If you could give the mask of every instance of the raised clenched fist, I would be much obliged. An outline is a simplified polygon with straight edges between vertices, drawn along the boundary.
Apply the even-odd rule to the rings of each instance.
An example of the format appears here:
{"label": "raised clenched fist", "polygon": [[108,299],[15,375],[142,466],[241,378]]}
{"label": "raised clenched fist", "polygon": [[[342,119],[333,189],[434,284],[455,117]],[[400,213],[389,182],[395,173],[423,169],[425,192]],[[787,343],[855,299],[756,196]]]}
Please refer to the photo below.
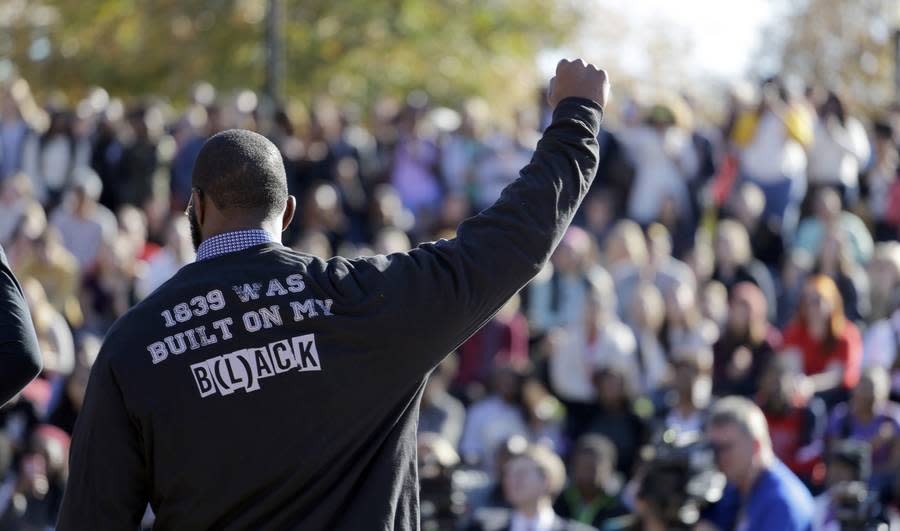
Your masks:
{"label": "raised clenched fist", "polygon": [[569,61],[564,59],[558,63],[555,76],[551,79],[548,94],[548,101],[551,107],[555,108],[559,102],[568,97],[577,97],[590,99],[605,107],[609,94],[610,86],[606,72],[580,59]]}

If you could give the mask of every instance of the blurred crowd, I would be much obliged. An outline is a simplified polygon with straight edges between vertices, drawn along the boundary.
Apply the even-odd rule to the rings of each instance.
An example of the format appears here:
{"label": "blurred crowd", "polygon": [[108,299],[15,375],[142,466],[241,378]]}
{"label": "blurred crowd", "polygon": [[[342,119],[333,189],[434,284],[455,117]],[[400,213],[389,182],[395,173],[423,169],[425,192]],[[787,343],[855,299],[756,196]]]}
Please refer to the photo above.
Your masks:
{"label": "blurred crowd", "polygon": [[[840,94],[817,87],[796,91],[775,77],[750,90],[725,94],[727,112],[716,124],[703,121],[689,96],[667,94],[645,102],[617,93],[601,132],[599,176],[546,270],[432,373],[421,405],[419,451],[423,530],[484,529],[542,508],[585,526],[571,529],[672,529],[672,525],[653,521],[667,510],[646,480],[647,447],[703,435],[711,405],[721,396],[744,396],[764,412],[773,453],[816,495],[816,530],[842,529],[835,502],[851,486],[886,515],[900,510],[900,157],[900,106],[872,116],[856,115]],[[116,319],[195,257],[185,210],[194,160],[207,137],[232,126],[258,130],[278,145],[284,156],[291,193],[299,197],[298,217],[283,237],[286,245],[322,257],[398,252],[422,241],[452,237],[459,222],[490,205],[527,162],[551,114],[542,104],[522,111],[509,123],[495,120],[488,105],[475,98],[455,109],[433,106],[424,93],[383,100],[369,113],[324,99],[267,110],[251,92],[222,96],[203,83],[179,111],[158,99],[125,103],[96,88],[84,100],[36,102],[25,79],[3,86],[0,114],[0,239],[28,298],[44,359],[44,373],[0,413],[0,529],[52,529],[66,483],[69,440],[103,334]]]}

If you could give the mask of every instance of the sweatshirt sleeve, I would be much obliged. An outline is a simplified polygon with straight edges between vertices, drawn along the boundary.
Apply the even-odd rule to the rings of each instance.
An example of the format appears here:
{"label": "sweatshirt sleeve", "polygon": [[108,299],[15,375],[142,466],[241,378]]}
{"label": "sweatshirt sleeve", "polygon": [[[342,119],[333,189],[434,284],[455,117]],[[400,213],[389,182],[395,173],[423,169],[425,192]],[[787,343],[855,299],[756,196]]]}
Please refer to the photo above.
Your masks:
{"label": "sweatshirt sleeve", "polygon": [[[70,474],[59,517],[57,529],[61,531],[82,530],[118,530],[137,529],[147,506],[149,494],[146,489],[148,482],[140,433],[136,423],[127,410],[107,352],[102,350],[92,369],[83,407],[76,422],[70,452]],[[111,343],[107,338],[104,349]]]}
{"label": "sweatshirt sleeve", "polygon": [[512,296],[540,271],[557,245],[591,184],[597,170],[598,158],[597,136],[603,111],[595,101],[567,97],[555,110],[552,124],[546,129],[529,164],[522,169],[518,179],[506,187],[495,204],[461,224],[454,239],[424,244],[409,252],[365,259],[358,267],[368,267],[367,281],[376,285],[383,302],[383,318],[377,321],[377,333],[389,338],[400,351],[415,351],[413,357],[428,362],[422,368],[428,369],[477,330]]}
{"label": "sweatshirt sleeve", "polygon": [[10,268],[4,252],[0,247],[0,405],[4,404],[25,387],[40,371],[42,366],[41,357],[30,314],[22,289]]}

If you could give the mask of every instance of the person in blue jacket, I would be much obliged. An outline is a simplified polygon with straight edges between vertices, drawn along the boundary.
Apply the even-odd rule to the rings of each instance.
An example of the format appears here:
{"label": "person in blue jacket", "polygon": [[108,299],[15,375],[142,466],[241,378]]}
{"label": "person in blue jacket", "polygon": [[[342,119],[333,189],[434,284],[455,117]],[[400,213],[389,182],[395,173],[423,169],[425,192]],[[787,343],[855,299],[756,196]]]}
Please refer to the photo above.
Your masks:
{"label": "person in blue jacket", "polygon": [[814,501],[806,486],[774,455],[765,417],[760,408],[747,398],[731,396],[718,400],[711,410],[707,424],[707,435],[716,455],[716,465],[727,478],[728,484],[722,499],[707,512],[702,528],[741,531],[811,531],[814,509]]}

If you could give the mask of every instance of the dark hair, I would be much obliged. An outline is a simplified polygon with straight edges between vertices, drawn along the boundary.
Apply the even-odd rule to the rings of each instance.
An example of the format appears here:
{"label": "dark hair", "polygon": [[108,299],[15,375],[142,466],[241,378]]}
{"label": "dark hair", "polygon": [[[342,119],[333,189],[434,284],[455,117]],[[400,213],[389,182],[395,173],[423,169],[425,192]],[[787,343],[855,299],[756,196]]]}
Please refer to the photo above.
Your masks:
{"label": "dark hair", "polygon": [[618,456],[616,447],[607,437],[596,434],[588,434],[580,437],[577,441],[574,449],[573,454],[590,453],[594,455],[600,460],[609,463],[613,469],[617,466]]}
{"label": "dark hair", "polygon": [[207,140],[200,151],[193,169],[192,184],[211,199],[220,210],[239,209],[268,218],[279,213],[284,207],[288,197],[286,174],[281,154],[275,145],[261,135],[247,130],[231,129],[216,134]]}

